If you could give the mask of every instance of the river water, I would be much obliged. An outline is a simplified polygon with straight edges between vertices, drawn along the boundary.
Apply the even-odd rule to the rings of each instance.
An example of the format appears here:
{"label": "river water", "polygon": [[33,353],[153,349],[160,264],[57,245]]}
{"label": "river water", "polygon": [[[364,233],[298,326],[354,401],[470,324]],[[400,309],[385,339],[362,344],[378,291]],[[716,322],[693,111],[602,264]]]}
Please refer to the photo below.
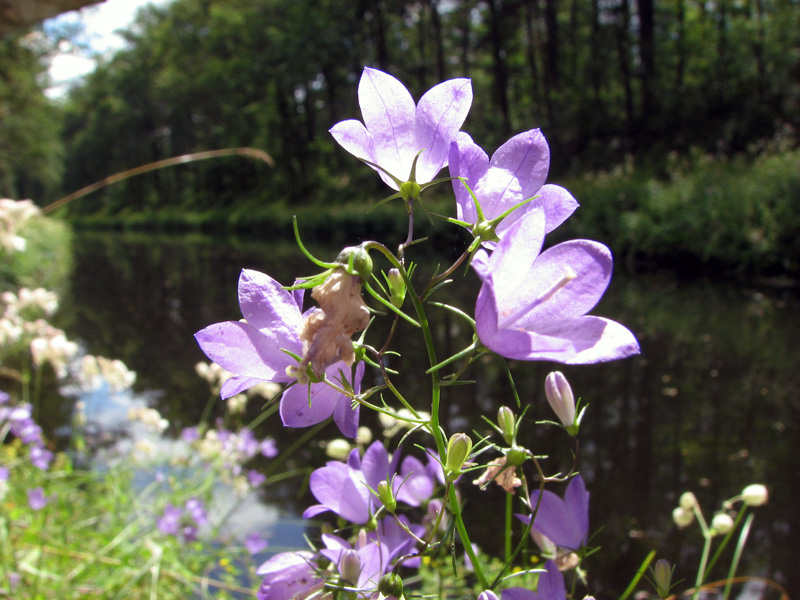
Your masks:
{"label": "river water", "polygon": [[[526,441],[536,453],[551,456],[543,462],[549,472],[568,467],[572,448],[557,428],[531,427],[534,420],[551,419],[542,390],[546,373],[558,368],[568,376],[574,390],[589,406],[581,432],[578,465],[591,493],[592,542],[603,549],[589,559],[590,586],[599,597],[621,592],[651,547],[659,551],[658,557],[679,562],[678,576],[692,582],[702,544],[696,526],[680,531],[671,522],[671,512],[683,490],[695,492],[709,520],[722,501],[755,481],[769,486],[770,503],[758,509],[740,573],[776,579],[790,591],[800,589],[794,542],[800,523],[800,393],[800,310],[797,293],[703,280],[682,281],[668,273],[630,276],[618,273],[595,313],[617,320],[634,330],[642,346],[641,356],[608,364],[573,367],[542,363],[511,363],[522,401],[531,403]],[[62,301],[61,325],[92,353],[121,359],[139,374],[135,391],[170,420],[173,435],[198,421],[208,398],[207,385],[194,374],[194,364],[205,358],[193,339],[194,332],[213,322],[240,319],[235,289],[241,268],[259,269],[286,283],[316,271],[289,240],[254,241],[196,236],[156,236],[78,233],[74,243],[74,272]],[[489,432],[480,414],[493,419],[500,403],[512,404],[509,386],[496,363],[490,362],[465,374],[477,384],[446,389],[442,403],[447,429]],[[463,485],[468,508],[481,507],[467,523],[482,548],[500,547],[496,523],[479,517],[503,510],[503,496],[496,490],[481,492]],[[262,492],[261,501],[290,519],[313,501],[279,487]],[[469,342],[469,332],[456,318],[446,317],[434,331],[443,357]],[[439,299],[472,311],[478,287],[476,278],[469,273],[466,283],[444,289]],[[405,332],[397,334],[404,369],[424,368],[420,343]],[[285,448],[298,433],[271,420],[257,433],[272,436]],[[406,398],[425,398],[427,378],[411,377],[403,381]],[[330,260],[338,251],[311,244],[321,258]],[[307,455],[322,464],[319,448]],[[338,437],[332,424],[323,435]]]}

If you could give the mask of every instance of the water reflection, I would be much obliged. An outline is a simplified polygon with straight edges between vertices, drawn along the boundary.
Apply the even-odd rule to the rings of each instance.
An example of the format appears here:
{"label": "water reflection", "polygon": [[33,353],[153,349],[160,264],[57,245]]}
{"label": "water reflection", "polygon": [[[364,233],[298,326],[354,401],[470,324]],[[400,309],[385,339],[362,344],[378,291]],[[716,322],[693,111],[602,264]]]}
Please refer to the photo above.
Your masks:
{"label": "water reflection", "polygon": [[[577,395],[590,404],[582,431],[579,463],[592,495],[591,523],[603,528],[593,540],[607,551],[592,556],[590,588],[603,597],[621,592],[651,546],[659,549],[659,555],[689,567],[697,564],[700,545],[694,530],[677,531],[669,518],[681,492],[691,488],[709,513],[748,484],[761,481],[771,488],[770,504],[758,510],[746,557],[748,573],[773,577],[789,589],[800,589],[800,580],[789,540],[800,519],[795,499],[800,491],[800,469],[794,459],[800,450],[797,350],[800,328],[797,297],[705,281],[681,282],[669,276],[616,277],[596,312],[630,326],[641,340],[642,356],[620,362],[572,368],[562,367]],[[265,271],[283,283],[314,270],[289,240],[265,244],[207,238],[169,238],[82,234],[75,239],[75,268],[70,293],[64,298],[61,324],[71,336],[88,340],[90,352],[120,358],[139,374],[136,391],[150,394],[151,403],[178,429],[197,423],[209,394],[205,383],[195,375],[193,365],[204,358],[191,335],[210,323],[239,318],[235,283],[242,267]],[[453,428],[490,432],[478,414],[493,418],[500,403],[512,404],[510,388],[498,364],[488,359],[480,368],[470,368],[464,376],[476,379],[476,385],[445,388],[442,400],[444,421]],[[527,421],[550,419],[542,381],[554,364],[511,363],[521,398],[532,405]],[[552,471],[569,464],[571,448],[560,429],[529,428],[525,441],[538,453],[552,456],[546,463]],[[434,330],[440,357],[468,345],[472,333],[447,312]],[[404,370],[426,368],[420,340],[405,327],[396,336],[402,349]],[[476,515],[502,511],[502,495],[494,490],[481,493],[466,486],[467,508],[480,507]],[[472,276],[467,285],[445,287],[439,299],[471,311],[478,288]],[[264,491],[262,498],[298,515],[310,500],[297,497],[295,487]],[[479,515],[471,525],[482,547],[498,546],[494,522],[481,522]],[[271,421],[258,434],[274,436],[285,449],[298,434]],[[408,398],[426,397],[427,379],[409,378],[402,389]],[[298,465],[312,458],[321,465],[320,448],[309,446],[291,458]],[[694,581],[694,573],[679,568],[678,578]],[[337,250],[316,250],[325,259]],[[336,438],[334,425],[325,433]]]}

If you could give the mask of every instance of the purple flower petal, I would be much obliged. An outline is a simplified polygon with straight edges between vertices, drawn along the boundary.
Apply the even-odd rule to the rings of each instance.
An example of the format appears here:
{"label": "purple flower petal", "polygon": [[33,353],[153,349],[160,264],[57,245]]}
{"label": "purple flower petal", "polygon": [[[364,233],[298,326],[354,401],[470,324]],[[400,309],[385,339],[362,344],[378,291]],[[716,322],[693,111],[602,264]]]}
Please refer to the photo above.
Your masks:
{"label": "purple flower petal", "polygon": [[[310,478],[310,488],[315,497],[321,504],[338,515],[354,523],[362,524],[367,522],[370,517],[370,511],[371,495],[359,473],[344,464],[336,462],[329,462],[326,466],[314,471]],[[319,514],[320,511],[315,508],[313,514]]]}
{"label": "purple flower petal", "polygon": [[554,561],[550,560],[545,563],[545,573],[540,574],[537,584],[537,591],[533,591],[522,588],[509,588],[502,591],[502,600],[566,600],[566,589],[563,575],[559,571]]}
{"label": "purple flower petal", "polygon": [[513,225],[488,258],[484,251],[478,253],[473,262],[476,271],[483,282],[476,305],[476,329],[480,340],[489,349],[503,356],[525,360],[551,360],[571,364],[584,364],[619,359],[638,353],[639,347],[632,333],[621,325],[608,320],[584,315],[598,303],[610,280],[612,263],[610,253],[602,244],[586,240],[576,240],[560,244],[539,255],[544,234],[545,216],[541,208],[535,206]]}
{"label": "purple flower petal", "polygon": [[473,99],[470,79],[451,79],[435,86],[423,95],[416,108],[416,142],[419,148],[425,148],[418,161],[416,173],[418,181],[431,181],[448,162],[449,147],[465,120]]}
{"label": "purple flower petal", "polygon": [[[389,74],[366,67],[363,72],[358,89],[359,102],[364,125],[354,120],[347,120],[336,124],[330,131],[336,141],[344,148],[359,158],[368,160],[402,181],[409,180],[414,159],[419,155],[415,179],[419,183],[428,183],[448,161],[449,146],[463,123],[472,101],[472,92],[469,80],[457,79],[446,81],[429,90],[417,105],[404,85]],[[394,180],[381,170],[376,168],[385,183],[395,189],[399,189]]]}
{"label": "purple flower petal", "polygon": [[257,599],[262,600],[288,600],[304,597],[312,590],[323,585],[323,580],[316,575],[316,565],[313,561],[315,557],[313,553],[305,551],[282,553],[274,556],[264,563],[257,569],[256,574],[264,578],[257,593]]}
{"label": "purple flower petal", "polygon": [[[236,321],[229,321],[211,325],[196,333],[195,337],[203,351],[210,359],[235,375],[266,381],[288,381],[291,379],[285,374],[286,367],[295,362],[290,356],[281,351],[287,341],[259,330],[247,323]],[[293,351],[302,348],[296,346],[288,348]]]}
{"label": "purple flower petal", "polygon": [[[542,533],[559,547],[577,550],[585,543],[588,536],[589,527],[588,512],[589,494],[580,475],[576,475],[569,484],[563,500],[555,494],[546,490],[543,493],[538,512],[534,521],[533,528]],[[531,495],[531,506],[536,506],[539,491],[533,491]]]}

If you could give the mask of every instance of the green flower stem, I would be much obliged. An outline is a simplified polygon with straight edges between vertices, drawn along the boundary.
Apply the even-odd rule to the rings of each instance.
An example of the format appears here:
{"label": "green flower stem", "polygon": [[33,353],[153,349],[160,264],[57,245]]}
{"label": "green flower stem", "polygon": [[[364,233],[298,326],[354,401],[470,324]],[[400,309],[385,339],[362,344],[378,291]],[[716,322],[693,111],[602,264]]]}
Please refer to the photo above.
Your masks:
{"label": "green flower stem", "polygon": [[[730,593],[732,584],[734,580],[743,549],[746,543],[752,523],[755,515],[751,513],[748,517],[741,531],[730,567],[723,595],[723,600],[728,600]],[[743,509],[740,513],[741,514],[745,513]]]}
{"label": "green flower stem", "polygon": [[505,558],[507,562],[511,556],[512,548],[511,532],[512,526],[513,498],[511,493],[506,493],[506,498],[505,531]]}
{"label": "green flower stem", "polygon": [[[438,364],[436,357],[432,334],[423,305],[412,284],[405,267],[387,248],[380,244],[373,242],[365,244],[366,248],[378,250],[384,254],[394,267],[398,268],[405,283],[408,294],[414,306],[416,314],[422,330],[430,364],[434,366]],[[454,487],[449,490],[450,508],[453,515],[458,533],[467,554],[472,562],[475,574],[483,588],[488,589],[488,582],[478,557],[473,548],[464,524]],[[446,456],[445,445],[445,436],[441,429],[439,421],[439,411],[441,392],[441,387],[438,374],[434,372],[431,376],[432,387],[431,394],[431,415],[429,429],[434,438],[439,455],[443,460]]]}
{"label": "green flower stem", "polygon": [[734,521],[734,525],[719,545],[707,566],[704,575],[704,579],[708,578],[712,569],[740,524],[746,512],[746,505],[743,503]]}
{"label": "green flower stem", "polygon": [[712,538],[708,532],[704,533],[705,540],[700,565],[697,576],[694,590],[692,596],[692,600],[697,600],[699,595],[704,578],[704,574],[708,560]]}
{"label": "green flower stem", "polygon": [[626,600],[634,591],[639,582],[646,572],[648,567],[652,561],[656,554],[656,550],[651,550],[639,568],[628,586],[618,600]]}

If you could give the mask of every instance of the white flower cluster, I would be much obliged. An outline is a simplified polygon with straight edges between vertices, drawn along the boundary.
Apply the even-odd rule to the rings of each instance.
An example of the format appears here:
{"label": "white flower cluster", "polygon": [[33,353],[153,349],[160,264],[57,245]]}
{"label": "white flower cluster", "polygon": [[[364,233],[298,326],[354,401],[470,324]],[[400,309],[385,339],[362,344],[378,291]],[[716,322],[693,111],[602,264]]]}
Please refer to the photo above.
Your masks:
{"label": "white flower cluster", "polygon": [[30,342],[30,349],[32,358],[37,367],[41,367],[45,362],[49,362],[59,378],[64,378],[68,374],[67,365],[69,359],[77,353],[78,349],[77,344],[67,339],[63,331],[52,327],[49,327],[43,336],[37,337]]}
{"label": "white flower cluster", "polygon": [[80,359],[77,377],[83,391],[91,391],[99,389],[102,385],[103,381],[107,382],[112,392],[119,392],[129,388],[135,383],[136,373],[132,371],[120,360],[112,360],[101,356],[85,355]]}
{"label": "white flower cluster", "polygon": [[127,414],[128,421],[138,421],[142,423],[148,431],[155,433],[161,433],[169,426],[169,422],[159,414],[157,409],[146,407],[129,407]]}
{"label": "white flower cluster", "polygon": [[40,209],[30,200],[25,200],[17,201],[9,199],[0,199],[0,247],[4,248],[8,253],[24,251],[26,246],[25,239],[16,234],[22,223],[33,217],[39,216],[41,213]]}
{"label": "white flower cluster", "polygon": [[0,314],[0,350],[10,347],[25,340],[30,340],[36,337],[50,337],[56,330],[40,316],[50,316],[58,309],[58,298],[56,294],[41,288],[34,289],[22,288],[16,293],[7,291],[0,295],[0,301],[2,305],[2,314]]}

